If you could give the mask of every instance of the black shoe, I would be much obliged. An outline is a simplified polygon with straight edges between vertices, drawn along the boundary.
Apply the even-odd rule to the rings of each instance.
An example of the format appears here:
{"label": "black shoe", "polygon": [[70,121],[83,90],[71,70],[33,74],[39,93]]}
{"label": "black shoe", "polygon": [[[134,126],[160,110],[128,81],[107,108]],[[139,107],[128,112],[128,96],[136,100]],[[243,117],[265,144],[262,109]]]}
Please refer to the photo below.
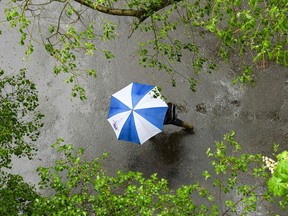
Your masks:
{"label": "black shoe", "polygon": [[194,134],[194,128],[192,127],[190,128],[183,128],[183,132],[184,131],[188,133]]}

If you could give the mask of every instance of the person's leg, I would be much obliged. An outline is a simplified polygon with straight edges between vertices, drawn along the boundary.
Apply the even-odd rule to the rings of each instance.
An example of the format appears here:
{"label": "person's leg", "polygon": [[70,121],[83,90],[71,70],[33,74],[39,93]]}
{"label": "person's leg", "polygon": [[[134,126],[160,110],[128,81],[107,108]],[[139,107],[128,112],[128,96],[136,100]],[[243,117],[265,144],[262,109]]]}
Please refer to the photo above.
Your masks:
{"label": "person's leg", "polygon": [[171,123],[176,126],[182,127],[186,130],[190,130],[191,131],[195,128],[193,126],[179,119],[177,119]]}
{"label": "person's leg", "polygon": [[194,132],[194,126],[191,125],[187,123],[182,121],[182,127],[183,127],[185,131],[190,132]]}
{"label": "person's leg", "polygon": [[172,122],[171,124],[175,125],[176,126],[182,127],[183,121],[177,118],[177,119]]}

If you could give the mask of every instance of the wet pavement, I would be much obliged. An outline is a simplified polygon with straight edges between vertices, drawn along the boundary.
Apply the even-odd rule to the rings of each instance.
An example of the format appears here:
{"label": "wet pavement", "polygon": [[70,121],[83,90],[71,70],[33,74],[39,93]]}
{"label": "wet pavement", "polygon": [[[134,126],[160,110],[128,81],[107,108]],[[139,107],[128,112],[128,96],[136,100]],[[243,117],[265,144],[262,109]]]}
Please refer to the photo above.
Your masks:
{"label": "wet pavement", "polygon": [[[109,172],[113,173],[119,169],[141,171],[146,177],[157,172],[159,177],[168,179],[171,187],[176,188],[181,185],[203,180],[202,173],[204,169],[212,170],[205,153],[208,147],[213,147],[215,141],[222,139],[224,134],[232,130],[236,131],[236,139],[243,147],[243,152],[270,154],[274,142],[279,144],[281,149],[287,148],[288,138],[288,69],[279,66],[273,65],[265,69],[256,70],[256,86],[252,88],[248,86],[232,85],[231,81],[235,74],[235,61],[230,64],[220,63],[218,67],[212,74],[202,73],[198,76],[199,82],[196,93],[191,92],[189,85],[182,77],[176,77],[177,87],[171,87],[169,77],[160,72],[139,66],[137,59],[137,42],[142,39],[139,35],[134,35],[128,40],[126,31],[119,31],[119,39],[105,46],[114,51],[116,58],[108,62],[101,56],[95,56],[95,59],[87,59],[87,63],[82,63],[97,69],[97,78],[83,78],[80,82],[86,86],[88,99],[83,102],[76,98],[71,97],[71,86],[63,82],[65,75],[61,74],[57,77],[51,72],[55,61],[49,57],[42,48],[37,49],[28,61],[21,62],[25,50],[19,48],[17,35],[12,32],[5,31],[0,38],[1,50],[10,50],[0,54],[2,68],[8,72],[14,72],[23,67],[27,67],[30,78],[36,82],[40,96],[40,109],[45,115],[43,132],[36,144],[39,149],[34,161],[14,159],[15,166],[14,171],[23,174],[26,180],[35,183],[39,180],[35,172],[36,167],[40,165],[50,165],[56,157],[55,152],[50,149],[50,145],[59,137],[63,137],[66,142],[73,143],[77,147],[85,147],[86,151],[85,155],[86,159],[92,159],[107,151],[111,155],[106,159],[105,166]],[[117,140],[114,133],[106,119],[110,100],[110,95],[134,81],[161,86],[163,95],[169,100],[177,104],[179,108],[179,118],[192,123],[195,127],[195,134],[188,134],[178,128],[171,125],[165,126],[163,133],[157,135],[142,145],[138,145]],[[181,74],[188,75],[192,73],[188,62],[183,61],[181,68]],[[120,18],[118,24],[123,25],[122,29],[128,28],[129,20]]]}

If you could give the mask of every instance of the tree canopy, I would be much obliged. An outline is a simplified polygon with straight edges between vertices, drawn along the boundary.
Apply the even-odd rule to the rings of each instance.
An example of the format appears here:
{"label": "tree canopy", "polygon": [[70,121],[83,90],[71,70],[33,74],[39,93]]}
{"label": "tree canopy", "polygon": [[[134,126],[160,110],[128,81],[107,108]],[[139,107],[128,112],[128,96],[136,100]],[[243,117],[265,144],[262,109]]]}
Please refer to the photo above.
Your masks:
{"label": "tree canopy", "polygon": [[3,70],[0,70],[0,144],[1,148],[0,153],[0,167],[4,167],[9,168],[11,165],[11,158],[13,154],[18,157],[25,156],[31,159],[36,149],[32,141],[36,141],[40,133],[40,128],[44,125],[41,121],[44,115],[37,111],[38,103],[38,93],[35,84],[25,77],[26,70],[23,68],[19,74],[12,76],[6,76]]}
{"label": "tree canopy", "polygon": [[30,215],[33,211],[31,205],[31,200],[34,200],[38,195],[34,187],[25,182],[22,176],[11,174],[10,170],[12,167],[12,157],[27,157],[31,160],[37,149],[34,142],[36,141],[40,133],[40,130],[43,125],[42,121],[43,115],[37,109],[38,105],[38,92],[34,83],[26,78],[26,69],[23,69],[14,75],[8,75],[1,68],[0,73],[0,198],[0,215],[17,215],[23,212]]}
{"label": "tree canopy", "polygon": [[[114,58],[113,50],[107,50],[100,47],[101,42],[117,39],[117,32],[121,31],[113,21],[115,16],[126,16],[131,17],[131,31],[129,37],[138,30],[154,37],[140,42],[138,51],[139,63],[145,67],[149,67],[168,72],[172,85],[176,85],[177,75],[184,77],[192,90],[196,90],[197,76],[201,71],[211,72],[217,65],[218,59],[230,60],[235,53],[241,63],[234,82],[249,83],[254,82],[253,69],[261,67],[266,67],[270,64],[275,63],[287,67],[288,52],[287,48],[288,24],[287,18],[288,8],[286,0],[274,0],[268,1],[260,0],[238,1],[224,0],[131,0],[127,1],[113,0],[50,0],[44,1],[24,0],[22,1],[4,1],[6,18],[12,27],[17,28],[22,36],[20,43],[27,46],[26,56],[33,52],[36,42],[44,45],[47,51],[56,61],[54,69],[55,75],[63,72],[68,74],[66,82],[74,83],[73,96],[79,95],[81,99],[85,99],[85,91],[77,81],[77,76],[85,74],[89,76],[97,76],[95,68],[88,69],[83,67],[78,63],[84,60],[79,58],[79,52],[92,56],[99,52],[104,54],[107,59]],[[206,36],[217,38],[215,46],[216,59],[206,55],[199,51]],[[176,69],[176,65],[180,63],[184,56],[189,59],[191,72],[188,76],[184,76]]]}
{"label": "tree canopy", "polygon": [[[171,190],[168,186],[168,182],[164,179],[159,179],[155,173],[147,179],[139,172],[126,172],[119,171],[114,175],[108,175],[102,165],[103,160],[109,155],[104,152],[103,156],[87,162],[83,156],[85,150],[81,148],[75,150],[72,144],[68,144],[61,138],[51,146],[60,154],[51,167],[41,167],[37,169],[40,179],[39,185],[40,189],[47,189],[53,193],[49,196],[42,195],[32,186],[24,182],[21,176],[10,174],[0,178],[0,193],[2,198],[0,202],[0,215],[17,215],[21,213],[25,215],[143,215],[246,215],[260,211],[257,207],[259,203],[265,203],[266,208],[262,214],[276,214],[277,210],[272,204],[277,200],[277,204],[286,212],[288,204],[287,171],[287,151],[278,155],[279,166],[274,167],[275,175],[268,181],[269,191],[265,184],[271,176],[266,170],[260,154],[247,154],[241,153],[241,146],[234,138],[235,133],[231,132],[225,135],[223,140],[215,143],[216,150],[208,149],[206,153],[210,160],[211,164],[214,168],[212,172],[203,171],[203,182],[198,182],[188,185],[184,185],[175,190]],[[244,177],[251,179],[250,183],[240,180]],[[213,192],[208,184],[218,189]],[[273,193],[280,198],[276,200]]]}

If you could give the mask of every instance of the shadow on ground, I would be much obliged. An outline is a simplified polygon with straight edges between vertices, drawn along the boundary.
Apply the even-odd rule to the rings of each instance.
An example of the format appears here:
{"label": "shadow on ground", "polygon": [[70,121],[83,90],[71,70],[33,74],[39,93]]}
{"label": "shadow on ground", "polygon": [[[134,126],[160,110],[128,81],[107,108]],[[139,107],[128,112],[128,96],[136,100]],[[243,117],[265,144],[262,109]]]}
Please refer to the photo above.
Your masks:
{"label": "shadow on ground", "polygon": [[181,144],[183,139],[184,139],[188,136],[193,136],[193,134],[190,134],[180,129],[180,131],[177,131],[170,134],[168,133],[161,133],[155,136],[149,140],[149,145],[151,145],[151,149],[147,155],[146,152],[144,152],[136,155],[132,155],[128,160],[128,169],[132,171],[139,171],[143,173],[147,178],[154,173],[158,173],[159,178],[165,178],[171,182],[179,177],[178,167],[180,166],[183,159],[183,152],[185,152],[185,146]]}

